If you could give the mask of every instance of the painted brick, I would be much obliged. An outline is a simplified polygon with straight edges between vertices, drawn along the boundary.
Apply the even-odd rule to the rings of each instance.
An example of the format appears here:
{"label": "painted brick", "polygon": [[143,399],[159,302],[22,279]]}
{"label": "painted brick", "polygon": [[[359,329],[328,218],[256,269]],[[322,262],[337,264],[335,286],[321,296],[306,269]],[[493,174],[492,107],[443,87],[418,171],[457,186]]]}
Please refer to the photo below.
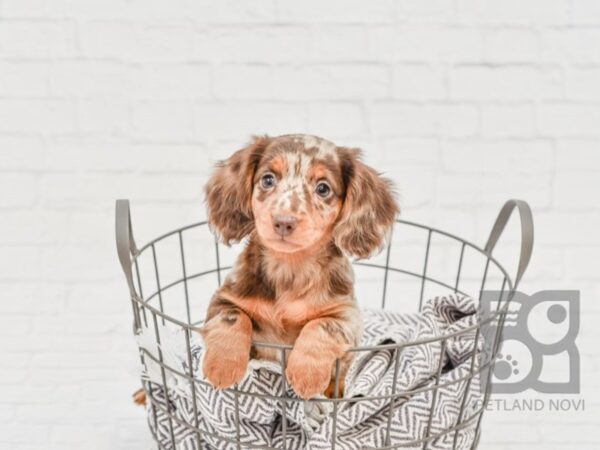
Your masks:
{"label": "painted brick", "polygon": [[487,66],[462,66],[454,68],[450,76],[450,91],[453,98],[464,98],[476,100],[492,100],[496,99],[507,100],[538,98],[552,98],[558,95],[560,88],[557,69],[543,69],[519,66],[494,68]]}
{"label": "painted brick", "polygon": [[403,65],[400,65],[393,68],[393,91],[392,95],[394,98],[410,100],[428,100],[443,99],[447,97],[446,92],[445,73],[440,67]]}
{"label": "painted brick", "polygon": [[481,110],[482,130],[482,134],[487,137],[533,137],[536,131],[535,114],[535,107],[530,104],[494,104],[483,106]]}
{"label": "painted brick", "polygon": [[600,118],[600,106],[593,104],[584,104],[566,103],[551,103],[540,105],[538,112],[538,125],[540,133],[549,136],[582,137],[596,137],[600,136],[600,128],[598,125]]}

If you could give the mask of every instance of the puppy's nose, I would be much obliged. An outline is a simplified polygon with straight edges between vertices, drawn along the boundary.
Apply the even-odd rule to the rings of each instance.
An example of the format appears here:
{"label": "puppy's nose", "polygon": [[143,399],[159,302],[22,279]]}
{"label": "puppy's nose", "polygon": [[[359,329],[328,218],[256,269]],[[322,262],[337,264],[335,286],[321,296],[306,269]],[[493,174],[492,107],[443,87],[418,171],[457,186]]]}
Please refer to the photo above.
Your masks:
{"label": "puppy's nose", "polygon": [[298,220],[295,216],[277,215],[273,217],[273,225],[276,232],[283,237],[290,235],[294,231],[298,224]]}

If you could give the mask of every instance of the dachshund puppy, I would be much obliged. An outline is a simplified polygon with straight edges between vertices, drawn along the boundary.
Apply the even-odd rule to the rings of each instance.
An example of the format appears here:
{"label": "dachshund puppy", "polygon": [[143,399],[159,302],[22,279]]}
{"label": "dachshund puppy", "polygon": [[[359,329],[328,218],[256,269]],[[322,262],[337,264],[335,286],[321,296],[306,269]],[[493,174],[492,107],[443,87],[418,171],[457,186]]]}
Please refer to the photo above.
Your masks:
{"label": "dachshund puppy", "polygon": [[276,349],[253,346],[253,342],[289,344],[294,346],[288,354],[286,377],[296,393],[305,400],[326,392],[331,395],[336,359],[341,359],[341,386],[352,355],[345,350],[358,344],[362,330],[361,315],[354,299],[352,267],[345,254],[363,258],[381,249],[399,211],[393,196],[390,182],[360,161],[358,149],[339,147],[324,139],[307,135],[284,135],[277,137],[259,137],[218,165],[206,187],[209,223],[226,245],[248,237],[247,244],[228,277],[212,298],[201,332],[205,342],[203,374],[216,389],[227,388],[243,379],[250,357],[280,362],[282,353]]}

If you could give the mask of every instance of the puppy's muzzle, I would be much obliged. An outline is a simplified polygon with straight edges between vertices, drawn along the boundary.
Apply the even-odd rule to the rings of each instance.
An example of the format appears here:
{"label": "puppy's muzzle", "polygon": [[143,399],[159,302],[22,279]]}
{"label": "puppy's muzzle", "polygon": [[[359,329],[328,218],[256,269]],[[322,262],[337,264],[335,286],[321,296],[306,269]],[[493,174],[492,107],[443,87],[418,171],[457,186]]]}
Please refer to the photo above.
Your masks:
{"label": "puppy's muzzle", "polygon": [[283,237],[290,235],[297,227],[298,223],[298,219],[295,216],[277,215],[273,217],[273,226],[276,233]]}

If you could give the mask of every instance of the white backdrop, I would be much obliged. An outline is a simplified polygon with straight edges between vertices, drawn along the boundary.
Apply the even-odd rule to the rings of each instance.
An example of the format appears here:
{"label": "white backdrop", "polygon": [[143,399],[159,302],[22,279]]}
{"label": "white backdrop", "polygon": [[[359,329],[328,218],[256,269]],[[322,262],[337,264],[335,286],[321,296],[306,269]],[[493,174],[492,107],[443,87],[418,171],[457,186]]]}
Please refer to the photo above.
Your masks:
{"label": "white backdrop", "polygon": [[51,449],[142,449],[151,447],[143,412],[132,405],[130,395],[139,386],[134,371],[136,358],[126,286],[115,256],[113,210],[115,198],[132,199],[136,237],[140,244],[163,232],[205,217],[201,191],[212,163],[240,147],[254,133],[314,132],[342,144],[364,147],[367,161],[395,180],[401,193],[404,218],[435,225],[482,244],[503,201],[514,196],[531,202],[536,220],[536,248],[522,290],[566,288],[582,290],[582,325],[578,341],[582,362],[582,393],[587,411],[574,413],[491,412],[486,415],[481,449],[598,449],[600,394],[599,368],[600,218],[600,2],[593,0],[347,0],[261,1],[157,0],[0,0],[0,447],[14,450]]}

